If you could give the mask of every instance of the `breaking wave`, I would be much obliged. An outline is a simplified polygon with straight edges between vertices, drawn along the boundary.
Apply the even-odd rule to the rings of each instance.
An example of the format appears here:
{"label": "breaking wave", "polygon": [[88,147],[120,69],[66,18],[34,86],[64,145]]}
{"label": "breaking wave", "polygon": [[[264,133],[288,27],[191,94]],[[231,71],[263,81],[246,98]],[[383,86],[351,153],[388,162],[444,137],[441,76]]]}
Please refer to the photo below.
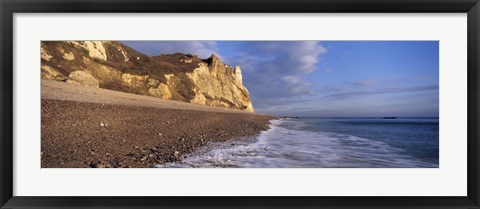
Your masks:
{"label": "breaking wave", "polygon": [[385,143],[365,138],[331,132],[315,131],[310,131],[303,128],[306,124],[296,120],[280,119],[271,121],[270,130],[261,132],[256,138],[234,140],[218,143],[213,143],[185,157],[182,162],[157,165],[157,167],[200,167],[204,168],[213,167],[240,168],[398,168],[421,167],[438,167],[438,164],[426,162],[405,154],[404,150],[393,147]]}

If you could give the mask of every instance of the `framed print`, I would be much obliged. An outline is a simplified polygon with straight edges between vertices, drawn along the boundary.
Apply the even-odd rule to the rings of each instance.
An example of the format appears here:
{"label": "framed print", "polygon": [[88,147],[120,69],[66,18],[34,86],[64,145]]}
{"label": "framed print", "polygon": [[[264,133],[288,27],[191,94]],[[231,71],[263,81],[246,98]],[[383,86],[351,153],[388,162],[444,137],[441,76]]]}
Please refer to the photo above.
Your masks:
{"label": "framed print", "polygon": [[2,1],[2,61],[1,200],[2,208],[208,208],[478,208],[478,112],[479,6],[477,0],[455,1],[309,1],[298,2],[273,0],[257,1],[145,1],[139,2],[114,0],[81,2],[51,1]]}

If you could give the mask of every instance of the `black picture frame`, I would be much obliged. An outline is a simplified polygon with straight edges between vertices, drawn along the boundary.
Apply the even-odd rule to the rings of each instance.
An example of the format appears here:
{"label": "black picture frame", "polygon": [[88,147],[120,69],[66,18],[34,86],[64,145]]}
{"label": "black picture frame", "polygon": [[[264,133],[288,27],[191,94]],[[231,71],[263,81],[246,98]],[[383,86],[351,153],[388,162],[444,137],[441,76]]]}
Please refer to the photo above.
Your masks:
{"label": "black picture frame", "polygon": [[[82,1],[51,0],[1,0],[1,51],[0,62],[2,66],[0,92],[2,125],[0,135],[0,176],[0,202],[1,208],[469,208],[479,208],[479,131],[478,126],[479,110],[479,62],[480,58],[479,35],[480,5],[478,0],[290,0],[232,0],[228,1],[214,0],[89,0]],[[468,177],[468,195],[464,197],[301,197],[27,197],[13,196],[13,120],[13,110],[16,106],[13,102],[13,27],[13,13],[158,13],[280,13],[439,13],[468,13],[468,23]]]}

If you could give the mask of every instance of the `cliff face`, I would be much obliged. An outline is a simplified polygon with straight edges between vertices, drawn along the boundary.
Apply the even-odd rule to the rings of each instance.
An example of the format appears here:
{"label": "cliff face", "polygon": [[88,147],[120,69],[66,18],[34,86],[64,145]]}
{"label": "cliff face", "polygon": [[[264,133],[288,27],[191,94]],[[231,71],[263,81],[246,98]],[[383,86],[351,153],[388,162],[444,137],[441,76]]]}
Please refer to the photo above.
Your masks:
{"label": "cliff face", "polygon": [[41,45],[41,74],[42,78],[92,86],[131,93],[187,102],[204,105],[237,109],[253,112],[253,108],[248,90],[242,85],[242,76],[240,67],[234,67],[223,64],[217,56],[213,55],[207,59],[201,59],[194,55],[180,53],[150,57],[142,54],[119,42],[101,41],[43,41]]}

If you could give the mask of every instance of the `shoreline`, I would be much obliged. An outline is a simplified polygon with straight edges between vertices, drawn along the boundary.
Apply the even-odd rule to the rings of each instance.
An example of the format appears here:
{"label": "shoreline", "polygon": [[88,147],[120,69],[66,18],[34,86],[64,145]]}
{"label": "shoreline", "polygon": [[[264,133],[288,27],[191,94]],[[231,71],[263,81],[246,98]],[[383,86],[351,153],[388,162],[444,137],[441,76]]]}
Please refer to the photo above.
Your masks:
{"label": "shoreline", "polygon": [[204,106],[120,92],[53,81],[42,80],[41,119],[41,168],[152,168],[156,165],[172,162],[178,162],[185,156],[212,142],[221,142],[244,137],[252,137],[267,129],[270,120],[277,117],[223,108]]}
{"label": "shoreline", "polygon": [[[250,144],[255,143],[257,138],[261,133],[253,136],[245,137],[234,138],[223,141],[219,141],[209,142],[205,145],[195,150],[194,151],[183,156],[183,159],[177,162],[169,162],[155,165],[156,168],[219,168],[217,167],[226,168],[236,168],[233,166],[204,166],[192,165],[187,161],[191,158],[196,158],[207,155],[211,152],[215,150],[224,149],[229,149],[235,147],[242,146]],[[270,129],[265,129],[263,131],[267,131]]]}

